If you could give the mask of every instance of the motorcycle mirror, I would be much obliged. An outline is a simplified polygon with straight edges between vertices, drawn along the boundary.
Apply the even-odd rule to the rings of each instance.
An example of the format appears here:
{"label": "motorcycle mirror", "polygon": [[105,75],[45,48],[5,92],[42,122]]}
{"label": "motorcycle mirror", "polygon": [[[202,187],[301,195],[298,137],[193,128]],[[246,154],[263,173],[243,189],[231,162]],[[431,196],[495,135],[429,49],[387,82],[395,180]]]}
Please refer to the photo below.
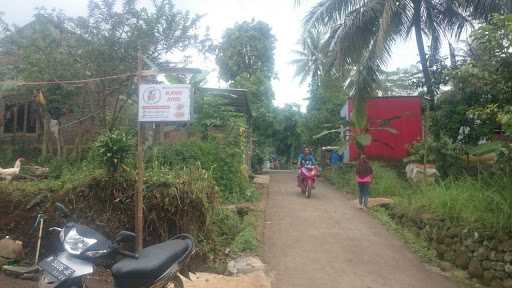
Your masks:
{"label": "motorcycle mirror", "polygon": [[59,217],[66,218],[70,216],[70,212],[67,209],[63,204],[57,202],[55,205],[56,205],[56,207],[57,213]]}
{"label": "motorcycle mirror", "polygon": [[134,241],[136,237],[136,234],[133,233],[128,231],[120,231],[116,236],[114,241],[117,243],[122,243]]}

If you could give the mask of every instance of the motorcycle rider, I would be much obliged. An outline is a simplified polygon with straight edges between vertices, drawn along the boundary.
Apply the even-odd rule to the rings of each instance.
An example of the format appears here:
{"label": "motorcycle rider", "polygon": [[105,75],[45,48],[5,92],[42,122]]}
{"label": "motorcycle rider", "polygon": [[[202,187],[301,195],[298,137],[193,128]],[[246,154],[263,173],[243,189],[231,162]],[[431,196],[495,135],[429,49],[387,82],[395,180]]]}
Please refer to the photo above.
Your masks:
{"label": "motorcycle rider", "polygon": [[303,149],[303,153],[299,155],[298,162],[298,166],[299,172],[297,176],[297,183],[298,187],[301,187],[302,180],[300,174],[300,169],[305,166],[315,166],[316,162],[315,158],[311,153],[311,151],[309,147],[305,146]]}

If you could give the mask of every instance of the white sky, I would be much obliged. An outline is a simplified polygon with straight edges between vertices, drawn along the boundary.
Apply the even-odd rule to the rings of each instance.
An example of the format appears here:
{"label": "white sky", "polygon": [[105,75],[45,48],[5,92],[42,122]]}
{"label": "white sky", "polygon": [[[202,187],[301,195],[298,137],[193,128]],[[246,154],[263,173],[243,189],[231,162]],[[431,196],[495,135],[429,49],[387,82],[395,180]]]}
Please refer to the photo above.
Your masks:
{"label": "white sky", "polygon": [[[281,106],[287,103],[298,103],[305,108],[307,93],[307,83],[300,85],[298,79],[294,78],[295,67],[289,63],[294,59],[293,49],[299,48],[297,44],[300,38],[302,18],[309,7],[319,0],[308,0],[299,8],[295,7],[293,0],[174,0],[179,9],[189,10],[193,14],[200,14],[205,16],[201,22],[203,28],[209,27],[211,36],[216,40],[220,40],[223,32],[226,28],[232,27],[235,23],[252,19],[265,21],[270,25],[277,40],[275,59],[275,66],[278,77],[273,83],[275,94],[275,104]],[[23,25],[29,22],[35,7],[42,6],[59,9],[71,16],[85,16],[87,12],[87,0],[22,0],[18,1],[0,0],[3,4],[0,8],[5,14],[5,21],[19,25]],[[410,40],[404,43],[399,43],[395,49],[388,68],[393,69],[400,67],[406,67],[416,63],[418,58],[414,41]],[[208,86],[215,87],[225,85],[217,80],[214,60],[201,57],[194,57],[193,66],[211,71]],[[142,4],[149,0],[140,0]]]}

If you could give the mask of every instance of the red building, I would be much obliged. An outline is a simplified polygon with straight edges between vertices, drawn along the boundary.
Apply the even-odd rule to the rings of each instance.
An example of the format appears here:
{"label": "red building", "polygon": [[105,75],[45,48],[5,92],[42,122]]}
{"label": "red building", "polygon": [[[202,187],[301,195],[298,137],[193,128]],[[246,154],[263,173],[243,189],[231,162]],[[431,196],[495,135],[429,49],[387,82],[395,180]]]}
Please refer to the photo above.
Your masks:
{"label": "red building", "polygon": [[[422,99],[417,96],[393,96],[391,97],[379,97],[368,100],[367,109],[369,128],[374,128],[385,127],[394,129],[398,133],[393,133],[384,129],[371,129],[372,143],[365,148],[365,153],[370,159],[391,160],[400,160],[406,157],[408,153],[408,149],[411,144],[422,139]],[[355,144],[352,142],[348,149],[349,160],[354,161],[358,158],[359,152]],[[353,109],[351,98],[341,112],[346,115],[350,119]]]}

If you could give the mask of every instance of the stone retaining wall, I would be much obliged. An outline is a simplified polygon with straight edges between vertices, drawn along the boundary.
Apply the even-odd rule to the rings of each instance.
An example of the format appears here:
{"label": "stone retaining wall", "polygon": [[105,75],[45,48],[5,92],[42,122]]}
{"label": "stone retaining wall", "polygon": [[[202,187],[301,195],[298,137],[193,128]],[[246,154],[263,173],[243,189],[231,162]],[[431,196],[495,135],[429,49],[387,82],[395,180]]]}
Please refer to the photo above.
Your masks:
{"label": "stone retaining wall", "polygon": [[440,219],[428,214],[424,214],[417,217],[411,217],[403,213],[395,207],[389,208],[390,215],[399,225],[411,228],[429,242],[434,251],[437,258],[443,261],[448,262],[463,270],[465,270],[471,278],[487,286],[496,287],[512,288],[512,233],[495,233],[487,231],[478,231],[473,229],[462,227],[457,227],[451,224],[447,220]]}

